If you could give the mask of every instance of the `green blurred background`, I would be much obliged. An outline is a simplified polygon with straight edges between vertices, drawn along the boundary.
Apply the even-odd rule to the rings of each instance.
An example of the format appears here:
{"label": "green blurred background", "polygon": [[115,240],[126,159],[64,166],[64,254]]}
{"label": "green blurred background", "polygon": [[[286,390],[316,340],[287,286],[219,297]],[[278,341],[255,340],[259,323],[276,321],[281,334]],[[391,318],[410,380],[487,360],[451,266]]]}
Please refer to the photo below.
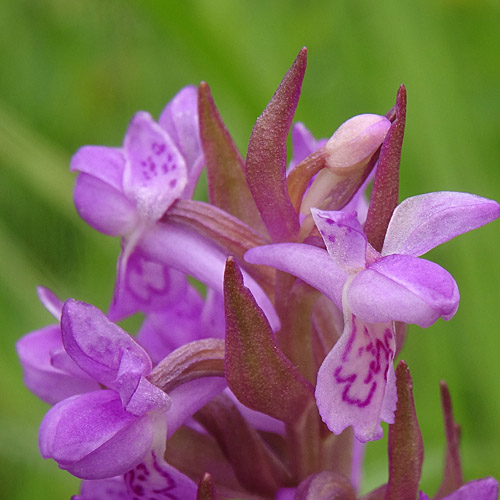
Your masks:
{"label": "green blurred background", "polygon": [[[467,191],[500,200],[500,4],[497,0],[369,1],[270,1],[188,0],[180,2],[153,0],[6,0],[0,10],[0,315],[2,322],[0,358],[0,486],[4,499],[65,499],[77,491],[78,481],[38,456],[37,427],[47,408],[23,387],[13,343],[23,334],[53,321],[36,299],[35,286],[44,283],[64,298],[72,296],[106,308],[111,294],[118,241],[93,231],[76,216],[71,199],[73,177],[68,171],[69,156],[82,144],[120,145],[129,119],[136,110],[147,110],[156,116],[182,85],[208,81],[219,109],[241,150],[245,149],[252,126],[302,45],[309,48],[309,63],[297,116],[319,137],[329,136],[345,119],[362,112],[384,113],[392,106],[399,84],[405,83],[408,93],[408,118],[402,164],[401,197],[437,190]],[[426,331],[411,327],[404,353],[413,375],[417,409],[425,443],[423,487],[432,494],[440,479],[444,441],[438,387],[441,378],[450,385],[457,420],[462,424],[462,453],[466,479],[500,474],[500,367],[499,363],[500,269],[498,262],[500,221],[433,251],[429,257],[446,267],[455,277],[462,291],[462,305],[452,322],[441,321]],[[369,446],[364,490],[386,480],[385,440]]]}

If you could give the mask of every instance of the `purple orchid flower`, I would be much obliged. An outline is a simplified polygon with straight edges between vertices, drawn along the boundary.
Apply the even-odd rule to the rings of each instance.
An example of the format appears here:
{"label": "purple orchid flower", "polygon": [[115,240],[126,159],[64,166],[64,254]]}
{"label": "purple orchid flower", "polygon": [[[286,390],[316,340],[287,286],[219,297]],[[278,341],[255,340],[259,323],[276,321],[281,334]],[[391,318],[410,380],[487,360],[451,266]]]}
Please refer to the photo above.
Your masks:
{"label": "purple orchid flower", "polygon": [[[186,87],[177,94],[161,115],[157,124],[147,112],[138,112],[133,118],[127,130],[122,148],[87,146],[80,149],[71,160],[71,171],[79,171],[74,194],[75,205],[80,216],[94,228],[108,235],[122,237],[122,251],[118,261],[114,294],[108,315],[111,320],[118,320],[138,311],[148,314],[177,307],[189,292],[186,275],[191,275],[222,294],[222,279],[226,256],[217,246],[188,228],[167,220],[159,221],[176,200],[190,197],[204,163],[198,129],[197,92],[195,87]],[[269,318],[275,330],[280,323],[270,301],[254,280],[246,274],[246,279]],[[202,263],[198,255],[205,255]]]}
{"label": "purple orchid flower", "polygon": [[[71,396],[99,389],[99,384],[79,367],[68,355],[63,347],[60,328],[59,324],[53,324],[29,333],[19,339],[16,345],[17,352],[22,366],[25,384],[29,390],[42,400],[53,405]],[[47,310],[59,321],[63,304],[53,292],[43,287],[38,287],[37,290],[40,300]]]}
{"label": "purple orchid flower", "polygon": [[147,380],[153,365],[147,353],[126,333],[106,318],[104,314],[91,305],[70,299],[64,305],[61,320],[62,342],[67,353],[80,369],[101,385],[104,389],[73,396],[57,403],[45,416],[40,427],[39,441],[42,457],[55,459],[60,467],[81,478],[90,479],[108,478],[126,473],[144,462],[146,468],[161,469],[170,467],[160,462],[163,456],[167,434],[167,419],[169,423],[168,434],[173,433],[185,420],[225,387],[225,381],[221,378],[209,378],[196,381],[196,388],[188,387],[192,382],[175,389],[170,396]]}
{"label": "purple orchid flower", "polygon": [[137,246],[143,234],[158,221],[176,199],[190,197],[204,162],[198,131],[197,92],[195,87],[186,87],[167,105],[157,124],[147,112],[139,112],[133,117],[126,134],[122,148],[87,146],[80,149],[72,159],[71,170],[80,172],[76,183],[74,195],[75,205],[81,217],[97,230],[112,236],[122,236],[122,253],[118,262],[118,271],[115,291],[110,310],[110,318],[119,319],[140,310],[148,313],[176,302],[185,285],[185,278],[181,273],[159,263],[151,261]]}
{"label": "purple orchid flower", "polygon": [[345,325],[342,336],[324,360],[318,373],[316,392],[316,400],[321,416],[332,432],[337,434],[351,425],[358,440],[364,442],[382,437],[381,420],[393,423],[396,398],[393,364],[396,343],[394,321],[417,324],[427,328],[440,317],[449,320],[458,309],[459,295],[457,286],[451,275],[439,265],[417,257],[456,236],[481,226],[500,216],[500,207],[496,202],[465,193],[439,192],[412,197],[401,203],[393,213],[381,253],[376,252],[369,244],[355,213],[311,210],[316,224],[325,242],[326,251],[310,245],[287,243],[257,247],[248,251],[244,257],[249,263],[269,265],[293,274],[318,289],[343,309]]}

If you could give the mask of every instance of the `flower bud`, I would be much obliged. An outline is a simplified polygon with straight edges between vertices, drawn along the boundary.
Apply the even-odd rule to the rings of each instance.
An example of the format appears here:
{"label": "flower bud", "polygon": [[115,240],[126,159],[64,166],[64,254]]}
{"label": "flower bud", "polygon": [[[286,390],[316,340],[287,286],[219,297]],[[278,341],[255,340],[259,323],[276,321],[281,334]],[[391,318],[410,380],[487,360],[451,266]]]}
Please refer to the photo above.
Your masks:
{"label": "flower bud", "polygon": [[356,115],[342,124],[323,147],[326,153],[325,168],[319,172],[304,197],[300,209],[303,214],[308,214],[312,207],[322,208],[336,186],[342,181],[347,180],[350,185],[349,178],[353,179],[355,185],[372,157],[384,140],[391,124],[389,120],[383,116],[372,114]]}

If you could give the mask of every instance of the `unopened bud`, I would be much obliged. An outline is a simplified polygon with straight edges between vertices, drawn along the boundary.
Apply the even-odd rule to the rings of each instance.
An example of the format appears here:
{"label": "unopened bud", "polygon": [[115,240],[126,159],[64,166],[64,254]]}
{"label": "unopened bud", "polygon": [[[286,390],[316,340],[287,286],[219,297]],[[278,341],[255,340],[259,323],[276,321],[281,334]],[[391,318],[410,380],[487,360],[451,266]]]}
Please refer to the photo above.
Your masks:
{"label": "unopened bud", "polygon": [[354,187],[372,157],[384,140],[391,125],[390,121],[383,116],[372,114],[356,115],[342,124],[323,147],[326,154],[325,163],[326,167],[318,173],[312,184],[304,196],[300,210],[304,214],[308,214],[312,207],[323,208],[337,185],[341,182],[351,184],[348,178],[352,178]]}

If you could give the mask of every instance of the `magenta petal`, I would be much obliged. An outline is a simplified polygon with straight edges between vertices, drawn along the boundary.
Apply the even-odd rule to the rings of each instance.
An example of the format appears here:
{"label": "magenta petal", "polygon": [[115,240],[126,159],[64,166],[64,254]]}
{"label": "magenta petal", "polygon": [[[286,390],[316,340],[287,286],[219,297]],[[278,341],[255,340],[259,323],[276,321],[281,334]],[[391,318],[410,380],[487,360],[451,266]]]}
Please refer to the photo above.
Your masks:
{"label": "magenta petal", "polygon": [[128,257],[127,252],[123,250],[118,260],[117,275],[114,292],[108,315],[109,319],[116,321],[120,320],[139,311],[148,314],[164,310],[177,302],[186,293],[187,283],[186,276],[180,272],[148,259],[137,246]]}
{"label": "magenta petal", "polygon": [[78,150],[72,158],[70,167],[71,171],[78,171],[92,176],[100,180],[106,184],[120,192],[123,192],[122,178],[125,166],[125,158],[121,149],[99,146],[84,146]]}
{"label": "magenta petal", "polygon": [[325,140],[317,141],[309,130],[305,126],[303,123],[299,122],[293,125],[291,130],[292,146],[292,158],[289,163],[288,169],[291,170],[308,156],[315,151],[326,142]]}
{"label": "magenta petal", "polygon": [[379,439],[384,435],[379,421],[393,422],[397,399],[393,366],[393,361],[395,350],[395,335],[393,323],[373,324],[365,323],[355,316],[347,313],[345,327],[342,336],[324,360],[319,370],[316,389],[316,400],[320,415],[331,431],[338,434],[349,426],[353,427],[354,434],[359,441],[365,442]]}
{"label": "magenta petal", "polygon": [[159,119],[159,123],[166,131],[172,139],[180,152],[184,157],[188,171],[191,173],[191,169],[203,154],[201,145],[199,129],[197,93],[197,88],[193,86],[187,86],[177,93],[175,97],[171,100],[163,111]]}
{"label": "magenta petal", "polygon": [[256,247],[246,252],[245,259],[248,263],[267,265],[289,273],[296,276],[320,291],[333,301],[339,308],[342,304],[342,290],[348,275],[338,267],[326,251],[310,245],[294,243],[283,243]]}
{"label": "magenta petal", "polygon": [[158,411],[165,411],[171,406],[171,399],[165,392],[149,382],[146,378],[142,377],[141,378],[130,398],[123,407],[128,412],[137,416],[141,416],[153,410]]}
{"label": "magenta petal", "polygon": [[121,475],[115,477],[98,480],[83,480],[81,487],[80,494],[73,496],[71,500],[128,500],[128,496],[123,476]]}
{"label": "magenta petal", "polygon": [[146,349],[154,364],[158,363],[171,352],[177,348],[185,344],[203,337],[200,328],[200,322],[203,306],[203,300],[197,291],[188,284],[184,298],[161,312],[149,314],[142,325],[138,335],[138,341],[140,345]]}
{"label": "magenta petal", "polygon": [[200,409],[213,398],[227,387],[227,381],[222,377],[206,377],[190,381],[179,386],[170,391],[169,395],[173,403],[167,413],[167,438],[173,435],[178,428],[190,417]]}
{"label": "magenta petal", "polygon": [[[63,350],[59,325],[51,325],[41,329],[27,334],[17,342],[16,347],[23,370],[24,382],[28,389],[40,398],[50,404],[54,404],[70,396],[96,390],[100,387],[92,378],[82,371],[78,367]],[[63,370],[53,365],[53,354],[60,353],[65,356],[67,363],[72,365],[72,370]]]}
{"label": "magenta petal", "polygon": [[494,220],[500,216],[500,206],[497,202],[467,193],[453,192],[437,192],[419,195],[406,199],[395,209],[389,224],[382,251],[383,256],[394,253],[419,256],[424,254],[433,248],[459,235],[480,227]]}
{"label": "magenta petal", "polygon": [[[111,388],[119,389],[123,383],[120,377],[125,361],[128,367],[127,377],[134,378],[136,386],[139,381],[140,376],[149,374],[152,366],[148,354],[129,335],[116,325],[107,319],[103,313],[93,306],[70,298],[64,305],[61,321],[62,338],[65,349],[78,366],[96,380]],[[126,353],[129,358],[123,358]]]}
{"label": "magenta petal", "polygon": [[455,313],[458,307],[460,297],[456,283],[452,276],[440,266],[427,260],[405,255],[390,255],[380,259],[355,276],[348,289],[348,300],[354,314],[368,322],[384,322],[392,320],[416,324],[422,327],[428,327],[440,317],[448,321]]}
{"label": "magenta petal", "polygon": [[141,498],[155,500],[195,500],[196,496],[197,488],[196,484],[188,477],[170,465],[158,454],[154,450],[146,456],[144,461],[128,472],[124,477],[125,482],[130,498],[137,499]]}
{"label": "magenta petal", "polygon": [[154,430],[154,422],[148,415],[138,418],[124,410],[118,394],[113,391],[103,390],[69,398],[57,404],[45,416],[40,427],[39,444],[41,453],[44,458],[52,458],[57,461],[60,467],[67,470],[75,476],[86,479],[100,479],[125,473],[140,462],[152,446]]}
{"label": "magenta petal", "polygon": [[138,112],[131,121],[124,140],[124,147],[127,157],[123,180],[124,190],[128,197],[136,201],[139,213],[147,219],[155,221],[159,219],[175,200],[180,197],[187,183],[187,174],[185,162],[169,135],[145,112]]}
{"label": "magenta petal", "polygon": [[339,268],[348,273],[356,272],[364,269],[366,265],[366,255],[367,241],[355,212],[337,211],[324,211],[313,208],[311,211],[314,221],[325,243],[328,252]]}
{"label": "magenta petal", "polygon": [[137,215],[135,205],[121,192],[112,186],[93,176],[82,172],[76,179],[74,191],[74,201],[77,212],[87,223],[95,229],[105,234],[113,236],[122,235],[127,233],[132,230],[137,223]]}
{"label": "magenta petal", "polygon": [[46,309],[59,321],[60,319],[63,303],[57,296],[53,291],[48,288],[41,286],[39,286],[36,288],[39,299]]}
{"label": "magenta petal", "polygon": [[[148,257],[165,265],[173,267],[195,278],[222,295],[223,277],[226,259],[226,255],[209,240],[199,235],[190,229],[173,223],[163,223],[144,234],[140,242],[141,248]],[[271,302],[260,286],[248,274],[244,273],[245,284],[252,292],[257,302],[267,317],[274,332],[280,328],[280,322],[276,312]]]}
{"label": "magenta petal", "polygon": [[498,487],[498,482],[493,478],[489,477],[487,478],[471,481],[467,483],[443,499],[444,500],[497,500],[499,488]]}
{"label": "magenta petal", "polygon": [[220,338],[224,338],[225,332],[225,323],[224,300],[222,295],[212,289],[208,289],[207,292],[201,318],[201,325],[202,331],[206,332],[203,337]]}

